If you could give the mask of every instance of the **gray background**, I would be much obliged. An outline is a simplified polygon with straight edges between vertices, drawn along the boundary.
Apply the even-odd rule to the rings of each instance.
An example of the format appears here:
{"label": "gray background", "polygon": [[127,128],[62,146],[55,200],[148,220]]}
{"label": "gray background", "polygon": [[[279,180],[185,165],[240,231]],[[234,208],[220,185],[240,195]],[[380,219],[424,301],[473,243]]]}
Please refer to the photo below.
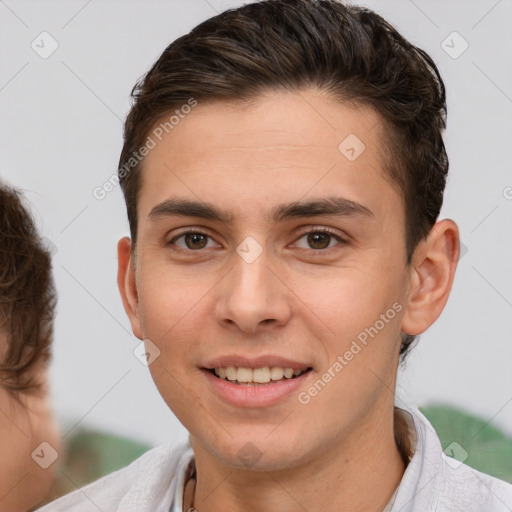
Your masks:
{"label": "gray background", "polygon": [[[121,130],[131,88],[171,41],[211,15],[243,2],[208,0],[166,1],[0,1],[0,41],[3,49],[0,70],[0,175],[25,191],[32,204],[40,229],[54,247],[54,265],[59,302],[51,376],[55,408],[66,436],[78,425],[98,427],[155,444],[173,438],[180,442],[186,433],[159,396],[147,370],[131,353],[139,342],[132,334],[116,286],[116,241],[128,232],[123,199],[118,186],[101,201],[94,198],[93,191],[115,173],[122,143]],[[449,217],[457,221],[466,252],[461,259],[451,298],[440,319],[421,339],[399,379],[400,393],[410,402],[424,405],[434,401],[457,405],[512,433],[512,309],[511,231],[512,207],[511,143],[512,137],[512,77],[510,64],[512,4],[510,0],[450,1],[390,0],[365,3],[393,23],[406,37],[429,52],[439,67],[448,89],[448,127],[445,138],[452,167],[441,218]],[[48,52],[52,40],[39,34],[46,30],[59,45],[53,54],[43,59],[31,46],[32,42]],[[470,45],[461,55],[465,40]]]}

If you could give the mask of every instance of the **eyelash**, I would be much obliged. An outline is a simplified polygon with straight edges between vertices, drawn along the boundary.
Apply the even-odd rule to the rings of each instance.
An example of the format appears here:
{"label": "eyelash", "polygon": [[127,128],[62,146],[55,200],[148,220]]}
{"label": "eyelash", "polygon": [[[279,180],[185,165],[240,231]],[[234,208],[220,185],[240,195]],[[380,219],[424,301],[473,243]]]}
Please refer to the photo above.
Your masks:
{"label": "eyelash", "polygon": [[[296,242],[308,234],[326,234],[336,239],[339,243],[334,246],[323,249],[301,249],[320,253],[324,253],[332,249],[338,245],[342,245],[347,243],[347,240],[343,238],[335,231],[326,227],[317,227],[313,228],[309,228],[299,234],[295,241]],[[193,234],[195,233],[207,236],[208,238],[212,239],[212,237],[200,229],[192,228],[188,228],[188,229],[172,238],[166,245],[169,246],[173,246],[177,240],[189,234]],[[202,252],[202,249],[197,249],[195,250],[191,249],[173,248],[173,250],[191,253],[197,253]]]}

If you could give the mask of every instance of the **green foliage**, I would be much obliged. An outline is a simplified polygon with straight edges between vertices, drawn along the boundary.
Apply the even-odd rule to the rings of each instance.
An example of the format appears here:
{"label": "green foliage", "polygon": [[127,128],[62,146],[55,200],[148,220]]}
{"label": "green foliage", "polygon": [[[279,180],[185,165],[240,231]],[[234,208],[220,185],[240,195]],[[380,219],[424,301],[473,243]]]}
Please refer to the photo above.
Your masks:
{"label": "green foliage", "polygon": [[482,472],[512,483],[512,439],[493,426],[487,421],[446,405],[435,404],[419,408],[434,427],[441,441],[444,450],[453,442],[458,443],[468,454],[464,463]]}
{"label": "green foliage", "polygon": [[131,440],[95,431],[81,431],[71,439],[68,448],[69,456],[67,466],[76,470],[81,470],[87,480],[95,479],[124,467],[147,451],[150,447],[144,444]]}

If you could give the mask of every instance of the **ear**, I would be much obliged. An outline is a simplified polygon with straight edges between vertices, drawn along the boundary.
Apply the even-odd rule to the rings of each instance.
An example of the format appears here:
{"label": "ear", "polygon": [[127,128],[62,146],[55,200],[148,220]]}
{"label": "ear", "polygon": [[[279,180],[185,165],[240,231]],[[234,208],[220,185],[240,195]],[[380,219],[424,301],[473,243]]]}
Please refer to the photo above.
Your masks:
{"label": "ear", "polygon": [[446,219],[436,223],[432,228],[427,238],[419,243],[414,253],[411,264],[411,276],[408,296],[406,300],[406,306],[401,328],[404,333],[415,335],[421,334],[436,321],[444,308],[450,293],[460,253],[460,244],[458,227],[452,220]]}
{"label": "ear", "polygon": [[117,281],[124,308],[129,318],[134,335],[141,340],[143,339],[139,313],[139,304],[135,273],[135,267],[131,252],[131,238],[125,237],[118,241],[117,251],[118,249],[118,270]]}

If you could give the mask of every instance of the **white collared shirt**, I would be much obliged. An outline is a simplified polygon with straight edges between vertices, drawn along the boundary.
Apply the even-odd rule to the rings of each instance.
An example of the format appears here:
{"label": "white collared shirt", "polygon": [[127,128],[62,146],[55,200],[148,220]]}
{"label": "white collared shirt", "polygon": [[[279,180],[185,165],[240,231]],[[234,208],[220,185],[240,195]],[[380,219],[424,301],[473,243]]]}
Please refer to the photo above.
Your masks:
{"label": "white collared shirt", "polygon": [[[401,406],[401,413],[408,422],[414,453],[396,490],[383,512],[512,512],[512,485],[480,472],[445,455],[433,426],[417,408]],[[100,509],[104,512],[182,512],[182,501],[186,468],[194,457],[190,443],[177,446],[167,444],[150,450],[127,467],[104,477],[41,508],[38,512],[83,512]]]}

